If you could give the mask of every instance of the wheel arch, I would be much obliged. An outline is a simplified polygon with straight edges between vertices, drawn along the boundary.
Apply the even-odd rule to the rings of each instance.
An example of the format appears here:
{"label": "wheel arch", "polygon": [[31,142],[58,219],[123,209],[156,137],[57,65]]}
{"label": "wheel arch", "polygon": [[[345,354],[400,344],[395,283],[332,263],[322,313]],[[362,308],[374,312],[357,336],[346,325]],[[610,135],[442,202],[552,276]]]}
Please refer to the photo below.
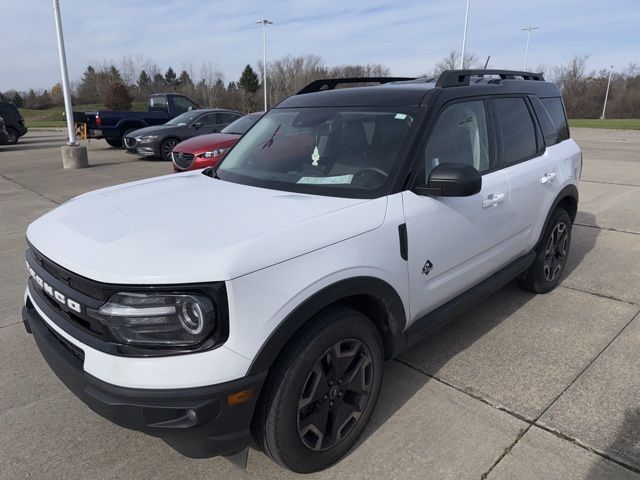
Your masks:
{"label": "wheel arch", "polygon": [[561,207],[567,211],[571,219],[572,223],[574,222],[577,214],[579,195],[577,187],[573,184],[569,184],[562,189],[556,197],[549,210],[545,219],[536,247],[542,239],[543,235],[547,228],[552,215],[556,208]]}
{"label": "wheel arch", "polygon": [[339,281],[320,290],[308,298],[289,314],[263,344],[248,370],[247,375],[268,370],[288,344],[296,335],[314,316],[330,307],[340,305],[352,308],[366,315],[377,328],[383,341],[385,359],[391,358],[405,343],[404,331],[406,323],[406,316],[403,303],[397,291],[388,283],[375,277],[354,277]]}
{"label": "wheel arch", "polygon": [[126,130],[132,128],[137,129],[144,128],[148,126],[146,122],[139,120],[126,119],[119,121],[116,127],[120,135],[123,135]]}

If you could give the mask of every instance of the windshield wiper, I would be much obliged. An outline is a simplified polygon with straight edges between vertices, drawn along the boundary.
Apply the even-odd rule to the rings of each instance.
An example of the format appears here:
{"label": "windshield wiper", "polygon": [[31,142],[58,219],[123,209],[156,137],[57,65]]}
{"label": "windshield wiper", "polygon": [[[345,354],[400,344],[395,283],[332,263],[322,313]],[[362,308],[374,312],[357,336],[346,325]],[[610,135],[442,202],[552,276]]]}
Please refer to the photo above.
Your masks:
{"label": "windshield wiper", "polygon": [[209,167],[205,169],[204,169],[202,173],[205,175],[209,176],[212,178],[216,179],[220,179],[220,178],[217,173],[217,170],[213,167]]}

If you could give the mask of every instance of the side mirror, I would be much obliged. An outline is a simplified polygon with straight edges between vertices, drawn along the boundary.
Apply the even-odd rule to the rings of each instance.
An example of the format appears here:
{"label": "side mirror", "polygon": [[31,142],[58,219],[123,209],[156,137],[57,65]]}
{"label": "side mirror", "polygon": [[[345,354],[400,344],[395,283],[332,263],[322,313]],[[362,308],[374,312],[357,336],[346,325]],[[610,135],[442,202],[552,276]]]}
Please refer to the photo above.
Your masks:
{"label": "side mirror", "polygon": [[199,122],[195,122],[197,123],[192,124],[192,127],[196,129],[198,129],[202,127],[203,125],[203,123]]}
{"label": "side mirror", "polygon": [[471,196],[480,192],[482,185],[482,178],[479,171],[469,164],[455,163],[443,163],[433,168],[429,176],[428,185],[418,186],[413,189],[414,193],[425,196],[436,196],[459,197]]}

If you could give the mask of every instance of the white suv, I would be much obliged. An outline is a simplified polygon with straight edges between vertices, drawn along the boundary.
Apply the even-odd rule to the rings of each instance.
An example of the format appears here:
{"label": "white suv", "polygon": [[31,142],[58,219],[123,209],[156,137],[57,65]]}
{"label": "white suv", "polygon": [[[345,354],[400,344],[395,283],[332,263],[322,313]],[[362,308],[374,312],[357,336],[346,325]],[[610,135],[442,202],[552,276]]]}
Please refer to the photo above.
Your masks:
{"label": "white suv", "polygon": [[[372,414],[380,390],[383,363],[475,302],[515,278],[526,289],[544,294],[559,283],[568,254],[572,223],[576,215],[582,155],[571,138],[558,89],[539,75],[520,71],[446,71],[437,79],[349,79],[317,81],[278,105],[255,124],[216,168],[144,180],[80,195],[29,225],[27,265],[30,274],[23,312],[25,325],[53,370],[91,409],[120,425],[159,437],[187,457],[231,456],[244,461],[251,437],[276,462],[299,473],[319,470],[339,460],[352,447]],[[334,89],[338,83],[370,83],[360,87]]]}

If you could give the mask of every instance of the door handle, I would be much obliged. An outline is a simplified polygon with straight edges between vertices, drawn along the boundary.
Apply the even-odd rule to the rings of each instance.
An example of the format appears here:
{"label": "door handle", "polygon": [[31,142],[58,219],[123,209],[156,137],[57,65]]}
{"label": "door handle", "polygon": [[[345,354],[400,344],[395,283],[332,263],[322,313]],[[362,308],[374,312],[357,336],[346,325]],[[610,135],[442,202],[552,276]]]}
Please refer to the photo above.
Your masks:
{"label": "door handle", "polygon": [[552,172],[546,172],[539,180],[540,184],[546,184],[551,182],[555,179],[556,175],[556,173]]}
{"label": "door handle", "polygon": [[505,196],[504,193],[493,193],[488,195],[484,200],[483,198],[482,207],[485,208],[489,208],[494,207],[501,203],[504,199]]}

